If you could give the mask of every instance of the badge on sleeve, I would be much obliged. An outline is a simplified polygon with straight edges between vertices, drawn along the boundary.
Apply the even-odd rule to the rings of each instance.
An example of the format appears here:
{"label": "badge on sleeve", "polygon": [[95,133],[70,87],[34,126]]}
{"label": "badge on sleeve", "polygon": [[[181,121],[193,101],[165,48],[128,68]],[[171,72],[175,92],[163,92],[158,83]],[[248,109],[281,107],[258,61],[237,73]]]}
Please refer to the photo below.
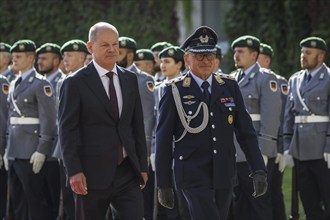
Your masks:
{"label": "badge on sleeve", "polygon": [[154,88],[155,88],[154,82],[150,81],[148,81],[146,82],[147,88],[150,90],[148,91],[154,92]]}
{"label": "badge on sleeve", "polygon": [[287,95],[288,93],[288,85],[286,84],[281,84],[281,90],[282,94]]}
{"label": "badge on sleeve", "polygon": [[53,96],[52,95],[52,90],[50,85],[47,85],[43,87],[45,95],[49,97]]}
{"label": "badge on sleeve", "polygon": [[2,85],[2,89],[3,93],[7,95],[9,91],[9,85],[5,83]]}
{"label": "badge on sleeve", "polygon": [[271,91],[276,92],[277,90],[277,82],[273,80],[270,80],[270,87]]}

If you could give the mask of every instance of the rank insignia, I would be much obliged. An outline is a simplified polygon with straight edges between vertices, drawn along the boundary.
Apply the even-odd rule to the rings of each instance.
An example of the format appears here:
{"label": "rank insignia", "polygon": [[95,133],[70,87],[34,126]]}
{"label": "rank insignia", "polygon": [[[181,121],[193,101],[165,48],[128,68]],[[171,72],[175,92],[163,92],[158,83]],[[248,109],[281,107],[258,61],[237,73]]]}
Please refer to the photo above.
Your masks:
{"label": "rank insignia", "polygon": [[252,79],[255,75],[257,73],[253,72],[252,72],[249,77],[250,78]]}
{"label": "rank insignia", "polygon": [[8,84],[4,84],[3,83],[2,88],[3,93],[7,95],[9,91],[9,85]]}
{"label": "rank insignia", "polygon": [[288,93],[288,85],[286,84],[281,84],[281,90],[282,94],[287,95]]}
{"label": "rank insignia", "polygon": [[270,87],[271,91],[276,92],[277,90],[277,82],[273,80],[270,80]]}
{"label": "rank insignia", "polygon": [[231,124],[233,123],[233,115],[229,115],[228,118],[228,123]]}
{"label": "rank insignia", "polygon": [[319,79],[319,80],[323,80],[324,78],[324,73],[321,73]]}
{"label": "rank insignia", "polygon": [[147,88],[150,90],[148,91],[154,92],[154,88],[155,88],[154,82],[150,81],[148,81],[146,82]]}
{"label": "rank insignia", "polygon": [[216,74],[215,78],[220,85],[224,84],[225,83],[218,74],[217,76]]}
{"label": "rank insignia", "polygon": [[189,99],[187,100],[192,99],[196,97],[191,95],[187,95],[182,97],[184,98],[182,99]]}
{"label": "rank insignia", "polygon": [[186,77],[183,82],[183,87],[190,87],[191,82],[191,78],[190,77]]}
{"label": "rank insignia", "polygon": [[52,90],[50,85],[47,85],[43,87],[45,95],[47,95],[49,97],[53,96],[52,95]]}

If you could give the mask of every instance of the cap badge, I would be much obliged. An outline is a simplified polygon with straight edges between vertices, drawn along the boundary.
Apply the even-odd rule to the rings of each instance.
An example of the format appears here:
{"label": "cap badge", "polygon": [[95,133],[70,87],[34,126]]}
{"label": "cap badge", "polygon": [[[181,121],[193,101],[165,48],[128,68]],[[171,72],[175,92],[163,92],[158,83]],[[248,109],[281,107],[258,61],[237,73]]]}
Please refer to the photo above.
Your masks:
{"label": "cap badge", "polygon": [[251,39],[247,39],[247,41],[246,41],[248,46],[252,46],[253,45],[253,41]]}
{"label": "cap badge", "polygon": [[317,45],[316,41],[311,41],[311,47],[316,47]]}
{"label": "cap badge", "polygon": [[121,40],[123,41],[120,41],[120,45],[123,47],[127,46],[126,45],[126,41],[125,40]]}
{"label": "cap badge", "polygon": [[4,45],[0,45],[0,49],[3,50],[5,49],[5,46]]}
{"label": "cap badge", "polygon": [[260,51],[261,54],[263,52],[263,48],[261,46]]}
{"label": "cap badge", "polygon": [[142,53],[138,53],[138,58],[142,60],[143,58],[144,60],[144,54]]}
{"label": "cap badge", "polygon": [[168,55],[171,56],[175,55],[174,54],[174,50],[173,49],[169,49],[168,51]]}
{"label": "cap badge", "polygon": [[73,44],[73,50],[78,50],[79,49],[79,45],[75,44]]}
{"label": "cap badge", "polygon": [[19,44],[19,50],[22,51],[25,49],[25,45],[23,44]]}
{"label": "cap badge", "polygon": [[46,49],[46,51],[51,51],[52,50],[51,46],[47,46]]}
{"label": "cap badge", "polygon": [[202,35],[199,37],[201,43],[208,43],[209,39],[210,38],[206,35],[204,38]]}

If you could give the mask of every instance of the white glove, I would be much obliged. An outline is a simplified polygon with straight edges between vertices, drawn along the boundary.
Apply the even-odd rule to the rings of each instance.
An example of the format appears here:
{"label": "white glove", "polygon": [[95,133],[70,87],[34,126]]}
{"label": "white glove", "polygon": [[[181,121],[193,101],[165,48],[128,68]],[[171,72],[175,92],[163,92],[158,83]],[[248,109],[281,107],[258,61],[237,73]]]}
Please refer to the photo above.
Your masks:
{"label": "white glove", "polygon": [[327,162],[328,169],[330,169],[330,153],[324,153],[324,158],[326,163]]}
{"label": "white glove", "polygon": [[268,163],[268,156],[262,154],[263,159],[265,164],[266,167]]}
{"label": "white glove", "polygon": [[4,166],[6,171],[8,171],[8,164],[7,151],[5,151],[5,154],[3,156],[3,160]]}
{"label": "white glove", "polygon": [[285,159],[285,165],[291,168],[294,167],[294,162],[292,156],[290,155],[288,150],[287,149],[284,153]]}
{"label": "white glove", "polygon": [[155,171],[155,153],[152,153],[150,156],[150,161],[152,170]]}
{"label": "white glove", "polygon": [[278,170],[281,172],[283,172],[285,168],[286,164],[285,156],[283,154],[279,153],[278,153],[276,158],[275,163],[278,164]]}
{"label": "white glove", "polygon": [[30,161],[33,165],[32,169],[35,174],[39,173],[43,165],[46,158],[46,156],[45,155],[38,152],[34,152],[31,157]]}
{"label": "white glove", "polygon": [[0,156],[0,170],[3,164],[3,161],[1,153]]}

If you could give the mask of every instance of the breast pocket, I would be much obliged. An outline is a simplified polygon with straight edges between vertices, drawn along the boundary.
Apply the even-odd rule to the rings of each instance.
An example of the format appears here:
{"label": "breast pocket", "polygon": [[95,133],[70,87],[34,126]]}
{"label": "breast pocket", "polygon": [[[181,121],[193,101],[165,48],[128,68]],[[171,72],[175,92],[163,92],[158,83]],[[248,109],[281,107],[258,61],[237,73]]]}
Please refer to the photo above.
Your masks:
{"label": "breast pocket", "polygon": [[252,113],[256,113],[259,112],[259,98],[258,94],[251,92],[249,93],[248,93],[243,96],[246,107],[248,111],[252,114]]}

